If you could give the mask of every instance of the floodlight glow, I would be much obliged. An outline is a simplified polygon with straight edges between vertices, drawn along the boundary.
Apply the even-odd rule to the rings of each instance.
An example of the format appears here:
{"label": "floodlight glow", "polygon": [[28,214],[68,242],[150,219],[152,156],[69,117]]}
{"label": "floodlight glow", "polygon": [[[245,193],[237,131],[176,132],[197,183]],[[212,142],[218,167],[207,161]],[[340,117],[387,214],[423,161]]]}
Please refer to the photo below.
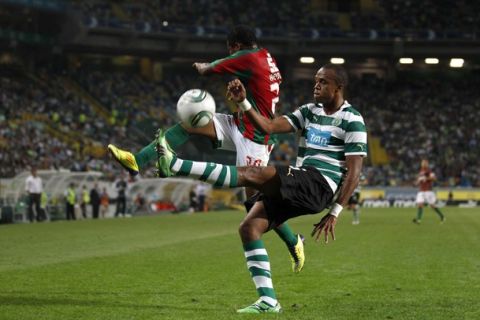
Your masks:
{"label": "floodlight glow", "polygon": [[426,58],[425,61],[426,64],[437,64],[439,63],[439,59],[437,58]]}
{"label": "floodlight glow", "polygon": [[315,59],[312,57],[300,57],[300,61],[301,63],[310,64],[315,62]]}
{"label": "floodlight glow", "polygon": [[342,64],[346,61],[342,58],[338,57],[332,57],[330,60],[331,63],[334,64]]}
{"label": "floodlight glow", "polygon": [[411,64],[413,63],[413,59],[411,58],[403,57],[405,58],[400,58],[399,60],[400,64]]}
{"label": "floodlight glow", "polygon": [[464,59],[460,58],[452,58],[450,61],[450,67],[455,68],[459,68],[463,67],[464,61]]}

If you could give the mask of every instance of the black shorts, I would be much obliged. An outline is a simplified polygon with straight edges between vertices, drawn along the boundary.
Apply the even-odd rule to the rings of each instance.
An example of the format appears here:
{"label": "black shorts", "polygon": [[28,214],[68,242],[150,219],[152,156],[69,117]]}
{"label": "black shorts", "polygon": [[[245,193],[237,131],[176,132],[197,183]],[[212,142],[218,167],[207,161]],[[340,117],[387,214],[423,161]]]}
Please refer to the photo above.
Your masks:
{"label": "black shorts", "polygon": [[296,168],[285,166],[276,166],[277,174],[279,176],[281,184],[278,194],[274,196],[269,196],[259,193],[251,197],[245,204],[248,211],[256,201],[263,201],[267,215],[271,225],[279,225],[291,218],[303,215],[319,213],[327,207],[331,202],[333,198],[333,193],[328,183],[319,171],[312,167],[306,167]]}
{"label": "black shorts", "polygon": [[360,197],[360,193],[358,192],[354,192],[350,198],[349,197],[348,204],[351,205],[355,205],[359,203]]}

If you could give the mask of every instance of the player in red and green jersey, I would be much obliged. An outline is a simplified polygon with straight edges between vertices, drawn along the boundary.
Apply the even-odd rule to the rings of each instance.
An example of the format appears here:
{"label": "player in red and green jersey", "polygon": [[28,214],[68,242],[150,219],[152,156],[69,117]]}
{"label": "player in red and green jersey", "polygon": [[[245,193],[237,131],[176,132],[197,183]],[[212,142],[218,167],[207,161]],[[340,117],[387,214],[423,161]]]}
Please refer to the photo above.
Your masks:
{"label": "player in red and green jersey", "polygon": [[421,163],[421,167],[417,177],[416,184],[420,187],[416,197],[417,209],[417,216],[413,220],[414,223],[420,224],[422,219],[423,213],[423,208],[425,204],[428,204],[437,214],[440,217],[442,224],[445,220],[445,216],[436,205],[437,199],[434,191],[433,190],[433,184],[436,180],[436,176],[434,172],[430,169],[428,160],[422,159]]}
{"label": "player in red and green jersey", "polygon": [[[194,62],[193,66],[202,75],[215,73],[232,75],[239,78],[244,84],[247,90],[247,98],[255,110],[265,118],[272,119],[275,111],[275,105],[279,99],[279,91],[282,78],[275,61],[266,49],[258,47],[255,33],[251,28],[243,26],[236,26],[229,33],[227,39],[227,46],[230,56],[208,63]],[[209,124],[200,128],[193,128],[185,126],[180,123],[166,130],[165,135],[169,145],[174,150],[188,141],[190,134],[195,134],[208,137],[220,149],[228,150],[236,152],[236,164],[240,166],[266,166],[268,162],[270,153],[273,148],[273,141],[270,135],[262,133],[252,125],[251,120],[242,113],[236,113],[232,115],[221,114],[217,113]],[[138,174],[139,170],[144,168],[150,163],[157,160],[156,140],[135,154],[120,149],[110,144],[108,148],[113,157],[126,169],[133,175]],[[300,235],[295,235],[287,224],[277,226],[275,230],[289,248],[293,271],[298,273],[303,268],[304,262],[303,242]],[[251,188],[245,188],[249,199],[256,191]],[[253,203],[246,204],[248,212]]]}
{"label": "player in red and green jersey", "polygon": [[[275,112],[275,105],[279,100],[279,91],[282,78],[279,70],[274,59],[266,49],[257,47],[252,37],[241,40],[250,45],[244,46],[237,44],[235,47],[229,46],[231,55],[225,58],[217,60],[211,63],[195,63],[194,65],[201,74],[211,73],[224,74],[231,74],[236,76],[245,84],[248,94],[247,98],[255,110],[263,116],[272,120]],[[234,117],[236,125],[244,137],[259,144],[272,144],[270,136],[261,132],[253,126],[250,119],[241,113],[235,113]]]}

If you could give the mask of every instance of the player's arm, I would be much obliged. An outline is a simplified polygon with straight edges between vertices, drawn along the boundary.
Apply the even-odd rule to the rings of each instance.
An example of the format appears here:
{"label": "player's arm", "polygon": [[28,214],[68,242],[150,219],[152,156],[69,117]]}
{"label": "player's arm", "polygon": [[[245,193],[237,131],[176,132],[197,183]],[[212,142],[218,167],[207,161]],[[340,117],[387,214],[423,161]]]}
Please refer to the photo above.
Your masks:
{"label": "player's arm", "polygon": [[344,207],[348,204],[348,200],[353,193],[359,182],[360,178],[363,161],[363,156],[359,155],[347,155],[346,160],[347,174],[345,178],[336,201],[332,206],[327,214],[322,218],[320,222],[314,225],[314,229],[312,232],[312,237],[316,235],[316,241],[318,241],[323,231],[326,243],[328,243],[328,235],[330,234],[333,240],[335,240],[335,227],[338,216]]}
{"label": "player's arm", "polygon": [[213,66],[211,63],[207,63],[195,62],[192,66],[197,70],[200,75],[205,75],[211,73],[212,73]]}
{"label": "player's arm", "polygon": [[246,92],[245,88],[238,78],[234,80],[229,82],[227,90],[227,95],[228,99],[233,100],[242,111],[249,116],[255,126],[261,131],[266,134],[283,133],[295,132],[295,129],[285,117],[277,117],[273,119],[269,119],[259,114],[256,110],[252,108],[250,104],[246,98]]}
{"label": "player's arm", "polygon": [[348,171],[345,179],[343,183],[338,197],[336,203],[340,204],[343,208],[348,202],[349,197],[350,198],[358,184],[360,180],[361,171],[363,162],[363,157],[359,155],[351,155],[346,157],[346,166]]}

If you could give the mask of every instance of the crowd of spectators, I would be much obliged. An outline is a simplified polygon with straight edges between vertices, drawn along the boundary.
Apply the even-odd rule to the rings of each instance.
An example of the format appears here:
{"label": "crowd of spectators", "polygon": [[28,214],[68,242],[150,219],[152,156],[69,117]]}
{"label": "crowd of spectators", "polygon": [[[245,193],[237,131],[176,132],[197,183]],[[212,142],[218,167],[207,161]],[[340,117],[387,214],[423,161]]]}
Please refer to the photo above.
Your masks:
{"label": "crowd of spectators", "polygon": [[403,79],[399,79],[393,83],[384,82],[373,78],[368,81],[354,82],[352,88],[352,103],[359,105],[368,123],[371,134],[380,138],[391,159],[390,165],[380,169],[379,174],[371,174],[372,178],[378,180],[375,184],[392,185],[400,185],[414,180],[422,158],[429,159],[435,170],[441,185],[480,186],[480,169],[477,165],[477,156],[480,150],[480,120],[477,115],[480,105],[480,97],[476,89],[480,84],[478,77],[472,76],[450,78],[439,75],[421,76],[411,75]]}
{"label": "crowd of spectators", "polygon": [[304,0],[294,2],[288,1],[259,0],[251,1],[201,1],[197,2],[189,0],[169,1],[162,0],[158,1],[121,1],[113,4],[107,1],[92,0],[94,1],[74,1],[73,6],[81,12],[87,25],[91,27],[111,27],[135,29],[139,31],[168,31],[175,27],[183,27],[185,31],[201,34],[205,32],[217,32],[221,33],[226,31],[226,26],[236,24],[250,24],[255,21],[256,27],[267,32],[271,30],[280,28],[284,32],[295,32],[306,29],[319,28],[338,29],[337,22],[337,17],[333,14],[312,9],[312,1]]}
{"label": "crowd of spectators", "polygon": [[11,177],[31,166],[37,166],[43,169],[58,169],[63,168],[75,171],[83,171],[89,169],[107,169],[110,165],[102,162],[85,151],[94,143],[106,144],[110,137],[115,137],[118,132],[122,132],[122,128],[110,126],[97,116],[87,101],[73,91],[66,88],[66,80],[62,77],[43,70],[35,74],[30,74],[17,70],[11,70],[0,77],[0,177]]}
{"label": "crowd of spectators", "polygon": [[164,0],[156,1],[122,1],[90,0],[73,2],[74,7],[81,11],[88,27],[111,27],[133,29],[144,32],[173,31],[177,32],[181,31],[201,35],[205,34],[226,33],[226,27],[236,24],[253,24],[262,35],[272,36],[294,36],[317,37],[321,35],[345,37],[347,32],[356,31],[375,30],[375,33],[367,33],[366,36],[375,38],[382,34],[392,37],[401,36],[417,36],[429,39],[462,33],[474,34],[478,33],[480,4],[474,1],[456,1],[450,0],[441,2],[432,0],[423,1],[421,6],[414,1],[388,0],[376,0],[371,6],[357,7],[352,4],[325,5],[317,1],[308,0],[294,1],[279,0],[231,1],[200,1],[182,0],[168,1]]}
{"label": "crowd of spectators", "polygon": [[[192,88],[203,88],[220,98],[216,99],[216,112],[228,112],[228,107],[224,98],[224,84],[219,86],[220,81],[211,81],[212,77],[199,77],[192,68],[191,72],[170,72],[158,80],[127,71],[120,71],[108,72],[85,68],[71,74],[83,87],[89,94],[102,103],[114,116],[110,123],[112,125],[120,125],[130,132],[140,132],[141,137],[149,139],[160,126],[167,127],[176,123],[176,102],[182,93]],[[123,146],[125,141],[114,141],[110,138],[110,142],[118,142]]]}

